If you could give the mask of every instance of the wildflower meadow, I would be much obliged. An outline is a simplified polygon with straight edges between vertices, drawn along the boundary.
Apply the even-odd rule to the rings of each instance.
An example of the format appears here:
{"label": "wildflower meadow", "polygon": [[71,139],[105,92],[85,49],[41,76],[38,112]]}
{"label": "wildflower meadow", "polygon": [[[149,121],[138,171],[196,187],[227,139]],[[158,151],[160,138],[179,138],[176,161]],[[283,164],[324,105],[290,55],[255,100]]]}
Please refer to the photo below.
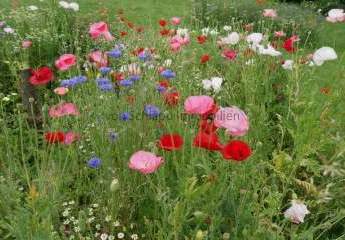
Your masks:
{"label": "wildflower meadow", "polygon": [[220,1],[88,0],[0,0],[0,240],[113,240],[117,239],[132,240],[340,240],[345,238],[345,1],[300,1],[292,2],[269,0]]}

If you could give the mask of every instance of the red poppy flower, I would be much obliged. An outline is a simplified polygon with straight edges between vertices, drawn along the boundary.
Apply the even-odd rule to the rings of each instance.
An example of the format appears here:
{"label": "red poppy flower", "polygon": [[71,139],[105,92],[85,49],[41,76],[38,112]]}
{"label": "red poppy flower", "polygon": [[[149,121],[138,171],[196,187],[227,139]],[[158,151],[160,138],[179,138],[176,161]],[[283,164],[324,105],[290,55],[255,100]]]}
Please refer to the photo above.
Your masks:
{"label": "red poppy flower", "polygon": [[125,79],[125,77],[123,73],[113,73],[113,77],[116,81],[120,81]]}
{"label": "red poppy flower", "polygon": [[160,34],[161,36],[165,36],[169,35],[170,31],[171,30],[167,29],[163,28],[165,29],[160,30]]}
{"label": "red poppy flower", "polygon": [[165,27],[167,25],[167,21],[163,19],[161,19],[160,21],[159,19],[159,24],[161,27]]}
{"label": "red poppy flower", "polygon": [[207,38],[207,36],[203,35],[201,35],[197,37],[197,40],[199,44],[202,44],[206,42]]}
{"label": "red poppy flower", "polygon": [[283,47],[287,52],[292,53],[296,51],[296,48],[294,47],[294,43],[298,41],[299,40],[298,36],[295,35],[291,37],[284,41],[283,46]]}
{"label": "red poppy flower", "polygon": [[223,147],[221,143],[220,144],[219,139],[216,133],[208,133],[201,131],[199,131],[199,132],[195,138],[194,137],[193,145],[196,147],[204,148],[213,151],[218,151],[222,149]]}
{"label": "red poppy flower", "polygon": [[121,37],[123,37],[127,35],[128,33],[125,31],[121,31],[120,34]]}
{"label": "red poppy flower", "polygon": [[63,132],[57,131],[55,132],[46,132],[44,136],[46,141],[51,144],[58,143],[63,143],[65,139],[65,134]]}
{"label": "red poppy flower", "polygon": [[201,64],[204,64],[209,61],[211,57],[207,54],[205,54],[201,56],[200,61]]}
{"label": "red poppy flower", "polygon": [[180,135],[176,134],[166,134],[162,136],[161,137],[157,144],[158,146],[159,147],[163,149],[168,151],[177,150],[181,148],[183,144],[183,139]]}
{"label": "red poppy flower", "polygon": [[217,129],[217,128],[212,120],[206,119],[201,119],[199,123],[200,130],[208,134],[214,133]]}
{"label": "red poppy flower", "polygon": [[48,67],[44,66],[36,70],[31,70],[31,75],[29,79],[30,83],[33,85],[43,85],[48,83],[53,80],[54,76],[52,70]]}
{"label": "red poppy flower", "polygon": [[168,92],[164,94],[164,99],[166,104],[172,106],[176,106],[178,103],[180,98],[180,94],[176,91],[172,91],[174,92]]}
{"label": "red poppy flower", "polygon": [[170,85],[170,84],[168,80],[161,80],[160,82],[159,80],[159,85],[162,87],[168,88]]}
{"label": "red poppy flower", "polygon": [[127,26],[130,28],[134,28],[134,24],[131,22],[127,22]]}
{"label": "red poppy flower", "polygon": [[226,146],[225,145],[222,151],[222,154],[225,159],[231,159],[237,161],[242,161],[247,159],[251,154],[251,148],[245,142],[238,140],[232,140],[234,141],[230,141]]}
{"label": "red poppy flower", "polygon": [[143,47],[139,47],[141,48],[138,48],[132,51],[133,55],[136,55],[137,56],[145,50]]}

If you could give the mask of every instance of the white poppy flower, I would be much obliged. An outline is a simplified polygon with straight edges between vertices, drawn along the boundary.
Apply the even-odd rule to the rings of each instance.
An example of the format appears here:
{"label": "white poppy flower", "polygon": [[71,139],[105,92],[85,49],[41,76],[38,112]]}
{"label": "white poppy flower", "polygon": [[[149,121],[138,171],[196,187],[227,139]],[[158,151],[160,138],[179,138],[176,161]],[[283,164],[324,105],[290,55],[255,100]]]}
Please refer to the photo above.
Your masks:
{"label": "white poppy flower", "polygon": [[328,21],[333,23],[340,22],[341,22],[345,21],[345,13],[343,9],[331,9],[328,13],[328,17],[325,19]]}
{"label": "white poppy flower", "polygon": [[293,68],[294,61],[292,60],[285,60],[283,64],[282,63],[282,67],[286,70],[292,70]]}
{"label": "white poppy flower", "polygon": [[5,33],[12,34],[14,33],[14,29],[10,27],[5,27],[3,30]]}
{"label": "white poppy flower", "polygon": [[69,8],[69,3],[65,1],[59,1],[59,4],[62,8],[67,9]]}
{"label": "white poppy flower", "polygon": [[262,55],[267,55],[275,57],[277,56],[281,56],[282,54],[281,52],[277,51],[274,47],[269,44],[268,44],[266,49],[264,46],[257,44],[259,45],[254,45],[252,49]]}
{"label": "white poppy flower", "polygon": [[292,206],[285,211],[284,214],[285,218],[289,219],[292,222],[296,224],[303,223],[304,221],[305,215],[306,215],[310,213],[305,204],[297,202],[298,201],[292,201]]}
{"label": "white poppy flower", "polygon": [[65,9],[69,9],[75,11],[79,11],[79,4],[75,2],[71,2],[71,3],[64,1],[59,1],[59,5],[63,8]]}
{"label": "white poppy flower", "polygon": [[205,90],[209,90],[213,89],[215,92],[219,92],[221,88],[221,85],[223,81],[223,79],[219,77],[212,77],[210,80],[206,79],[207,80],[202,80],[203,87]]}
{"label": "white poppy flower", "polygon": [[250,43],[256,45],[260,43],[263,39],[263,34],[261,33],[252,33],[248,35],[246,39],[248,43]]}
{"label": "white poppy flower", "polygon": [[187,36],[188,36],[188,29],[186,28],[178,28],[176,32],[177,35],[182,37]]}
{"label": "white poppy flower", "polygon": [[211,34],[209,35],[215,36],[219,34],[219,33],[216,29],[212,29],[209,33]]}
{"label": "white poppy flower", "polygon": [[79,4],[75,2],[71,2],[69,5],[69,9],[70,9],[76,12],[79,11]]}
{"label": "white poppy flower", "polygon": [[226,37],[221,38],[220,40],[222,44],[229,44],[234,45],[238,43],[240,39],[240,35],[236,32],[233,32],[231,33]]}
{"label": "white poppy flower", "polygon": [[326,61],[333,60],[337,59],[337,55],[334,49],[330,47],[322,47],[314,52],[312,59],[314,63],[318,66],[320,66]]}

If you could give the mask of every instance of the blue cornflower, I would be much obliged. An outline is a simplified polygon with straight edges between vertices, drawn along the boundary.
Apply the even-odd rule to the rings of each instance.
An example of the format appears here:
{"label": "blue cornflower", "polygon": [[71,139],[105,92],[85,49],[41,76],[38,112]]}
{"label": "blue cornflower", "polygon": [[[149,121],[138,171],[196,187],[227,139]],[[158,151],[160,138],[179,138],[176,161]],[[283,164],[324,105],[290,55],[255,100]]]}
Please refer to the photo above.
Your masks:
{"label": "blue cornflower", "polygon": [[176,76],[175,72],[171,71],[173,70],[167,69],[163,71],[162,71],[160,75],[165,78],[167,79],[171,79],[176,77]]}
{"label": "blue cornflower", "polygon": [[160,110],[157,106],[153,105],[149,105],[151,104],[147,105],[144,107],[144,111],[147,116],[151,118],[155,118],[159,116],[160,114]]}
{"label": "blue cornflower", "polygon": [[113,86],[111,82],[108,78],[100,78],[96,79],[97,84],[99,89],[103,91],[109,91],[113,90]]}
{"label": "blue cornflower", "polygon": [[140,75],[131,75],[130,77],[129,75],[129,80],[134,81],[132,82],[140,80],[141,76],[140,78]]}
{"label": "blue cornflower", "polygon": [[80,76],[73,77],[69,79],[65,80],[62,80],[60,84],[61,87],[73,87],[79,84],[81,84],[87,81],[87,77],[85,76],[80,75]]}
{"label": "blue cornflower", "polygon": [[119,84],[120,86],[129,87],[133,85],[133,81],[129,79],[127,79],[119,81]]}
{"label": "blue cornflower", "polygon": [[138,58],[143,61],[149,61],[151,59],[151,55],[145,51],[143,51],[139,53]]}
{"label": "blue cornflower", "polygon": [[156,89],[159,93],[163,93],[167,90],[166,89],[164,86],[158,85],[157,84]]}
{"label": "blue cornflower", "polygon": [[109,73],[112,69],[109,67],[102,67],[99,69],[102,75],[105,75]]}
{"label": "blue cornflower", "polygon": [[88,166],[91,168],[95,168],[93,169],[99,168],[102,163],[101,159],[97,157],[95,157],[91,158],[88,162]]}
{"label": "blue cornflower", "polygon": [[128,112],[124,112],[120,114],[120,119],[124,121],[128,121],[131,120],[131,114]]}
{"label": "blue cornflower", "polygon": [[118,49],[114,49],[112,50],[107,53],[109,57],[114,58],[120,58],[122,56],[122,52],[121,50],[117,48]]}

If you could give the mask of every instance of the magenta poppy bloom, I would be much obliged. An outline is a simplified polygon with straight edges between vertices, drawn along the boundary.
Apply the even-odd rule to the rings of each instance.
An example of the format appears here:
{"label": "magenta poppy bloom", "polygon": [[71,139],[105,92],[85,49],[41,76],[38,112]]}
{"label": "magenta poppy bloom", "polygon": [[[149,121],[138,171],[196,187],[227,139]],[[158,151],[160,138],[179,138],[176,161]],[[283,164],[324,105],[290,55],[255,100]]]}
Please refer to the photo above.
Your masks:
{"label": "magenta poppy bloom", "polygon": [[215,115],[214,119],[214,123],[216,127],[223,128],[225,128],[227,133],[234,136],[243,136],[248,132],[249,128],[249,123],[248,119],[246,115],[242,110],[235,106],[231,107],[228,107],[219,109]]}
{"label": "magenta poppy bloom", "polygon": [[75,116],[80,115],[80,114],[76,105],[72,103],[60,103],[60,104],[53,106],[49,109],[49,116],[53,118],[57,118],[69,115],[73,115]]}
{"label": "magenta poppy bloom", "polygon": [[65,54],[61,56],[55,61],[55,65],[57,69],[61,71],[65,71],[67,70],[76,64],[76,56],[72,54]]}
{"label": "magenta poppy bloom", "polygon": [[150,152],[143,151],[139,151],[135,153],[130,157],[129,168],[138,171],[143,174],[150,174],[154,172],[164,163],[164,159]]}
{"label": "magenta poppy bloom", "polygon": [[110,41],[114,40],[114,38],[109,31],[108,28],[107,24],[104,22],[98,22],[96,23],[95,23],[90,26],[89,33],[92,39],[96,39],[102,36],[108,41]]}
{"label": "magenta poppy bloom", "polygon": [[222,56],[227,59],[232,61],[236,59],[237,55],[236,51],[228,49],[227,49],[222,52]]}
{"label": "magenta poppy bloom", "polygon": [[184,107],[186,113],[191,114],[197,114],[202,115],[212,110],[215,104],[215,103],[212,97],[206,96],[190,96],[185,100]]}

